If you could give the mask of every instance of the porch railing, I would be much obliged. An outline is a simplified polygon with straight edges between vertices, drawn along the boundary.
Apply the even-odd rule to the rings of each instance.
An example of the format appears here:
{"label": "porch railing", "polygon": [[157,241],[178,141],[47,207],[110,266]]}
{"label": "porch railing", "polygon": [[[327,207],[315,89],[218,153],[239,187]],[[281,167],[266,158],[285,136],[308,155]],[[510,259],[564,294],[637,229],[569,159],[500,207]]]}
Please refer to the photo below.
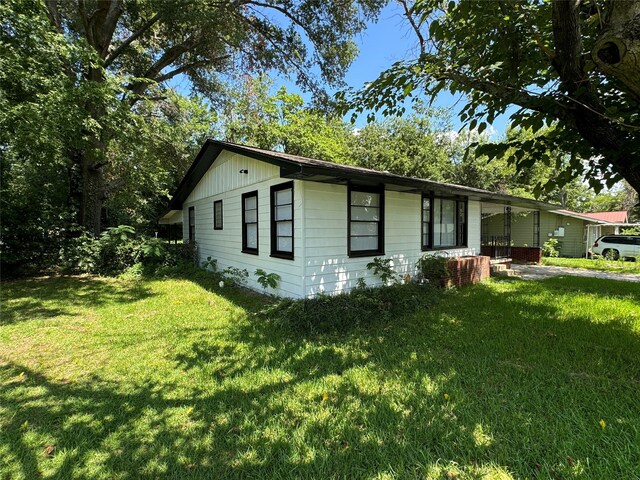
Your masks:
{"label": "porch railing", "polygon": [[511,241],[510,236],[506,235],[498,236],[491,236],[487,235],[482,237],[482,250],[488,254],[492,258],[511,258]]}

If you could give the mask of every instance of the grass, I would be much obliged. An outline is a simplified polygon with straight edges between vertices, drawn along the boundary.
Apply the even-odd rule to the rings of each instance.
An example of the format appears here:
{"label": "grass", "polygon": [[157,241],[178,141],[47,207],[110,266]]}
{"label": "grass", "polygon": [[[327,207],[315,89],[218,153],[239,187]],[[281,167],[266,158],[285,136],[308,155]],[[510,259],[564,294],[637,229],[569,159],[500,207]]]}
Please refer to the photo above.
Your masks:
{"label": "grass", "polygon": [[612,272],[640,274],[640,261],[607,260],[601,257],[596,259],[576,258],[562,258],[544,257],[542,263],[544,265],[556,266],[572,268],[579,268],[602,271]]}
{"label": "grass", "polygon": [[133,280],[77,277],[36,279],[3,283],[0,329],[0,479],[73,478],[121,479],[134,478],[594,478],[640,478],[640,287],[636,284],[585,278],[490,282],[444,293],[440,301],[428,311],[341,332],[314,334],[294,331],[254,315],[265,299],[236,290],[213,291],[186,279]]}

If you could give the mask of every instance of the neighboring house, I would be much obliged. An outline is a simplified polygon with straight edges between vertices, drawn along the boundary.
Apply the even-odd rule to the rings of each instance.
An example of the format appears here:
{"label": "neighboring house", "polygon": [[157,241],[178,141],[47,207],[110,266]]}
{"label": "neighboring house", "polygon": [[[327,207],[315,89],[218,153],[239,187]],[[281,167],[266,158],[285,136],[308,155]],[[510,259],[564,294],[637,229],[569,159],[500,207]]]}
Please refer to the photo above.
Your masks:
{"label": "neighboring house", "polygon": [[[512,213],[510,223],[510,244],[515,247],[530,246],[538,247],[551,238],[557,239],[560,255],[564,257],[583,257],[596,239],[601,235],[619,233],[619,225],[627,222],[627,212],[614,212],[580,213],[567,210],[559,209],[554,211],[528,212],[518,214]],[[483,216],[483,234],[487,237],[505,235],[505,216],[502,212],[494,215]]]}
{"label": "neighboring house", "polygon": [[321,292],[336,293],[350,290],[361,277],[370,285],[378,283],[366,266],[375,257],[391,258],[397,273],[416,275],[416,260],[427,251],[454,257],[479,255],[481,250],[481,216],[484,211],[502,211],[506,208],[516,211],[549,210],[557,207],[532,200],[456,185],[447,184],[338,164],[208,139],[203,146],[175,193],[166,213],[159,222],[166,224],[182,224],[184,241],[197,241],[200,261],[210,256],[218,261],[218,268],[235,267],[249,270],[249,287],[260,289],[253,274],[258,267],[282,277],[277,294],[296,298],[311,297]]}

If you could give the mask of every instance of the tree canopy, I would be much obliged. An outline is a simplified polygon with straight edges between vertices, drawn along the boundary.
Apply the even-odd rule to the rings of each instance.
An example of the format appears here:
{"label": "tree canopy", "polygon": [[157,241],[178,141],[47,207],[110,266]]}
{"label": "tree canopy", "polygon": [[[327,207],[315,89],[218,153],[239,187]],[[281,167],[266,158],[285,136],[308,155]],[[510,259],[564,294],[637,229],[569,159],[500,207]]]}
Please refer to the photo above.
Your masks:
{"label": "tree canopy", "polygon": [[2,140],[3,153],[12,158],[35,155],[26,139],[53,139],[59,161],[68,175],[68,202],[76,210],[78,223],[96,234],[100,231],[105,205],[124,186],[123,171],[135,167],[134,153],[119,149],[123,138],[139,129],[155,111],[144,102],[167,100],[171,79],[184,75],[194,91],[204,95],[215,107],[224,104],[226,83],[232,78],[263,72],[278,72],[296,79],[301,88],[311,91],[320,103],[326,99],[323,87],[341,85],[343,74],[357,53],[353,38],[381,8],[382,0],[350,0],[342,2],[327,2],[319,0],[245,0],[235,1],[203,0],[9,0],[1,4],[0,42],[2,73],[0,79],[3,113],[0,117],[0,128],[26,133],[22,136],[4,136]]}
{"label": "tree canopy", "polygon": [[[377,109],[388,115],[405,112],[407,98],[423,95],[433,99],[442,91],[465,94],[466,102],[459,115],[470,129],[482,130],[511,106],[519,107],[511,116],[513,126],[541,133],[525,140],[519,139],[480,146],[478,153],[499,156],[510,150],[514,162],[520,169],[541,161],[559,170],[553,181],[541,187],[552,189],[582,175],[597,192],[605,185],[611,186],[624,177],[636,191],[640,191],[640,16],[640,2],[620,0],[553,0],[546,2],[463,1],[417,0],[399,0],[419,46],[419,55],[416,59],[397,63],[360,91],[350,93],[349,104],[358,114],[368,109]],[[568,162],[558,164],[545,153],[550,150],[559,150],[567,154]]]}

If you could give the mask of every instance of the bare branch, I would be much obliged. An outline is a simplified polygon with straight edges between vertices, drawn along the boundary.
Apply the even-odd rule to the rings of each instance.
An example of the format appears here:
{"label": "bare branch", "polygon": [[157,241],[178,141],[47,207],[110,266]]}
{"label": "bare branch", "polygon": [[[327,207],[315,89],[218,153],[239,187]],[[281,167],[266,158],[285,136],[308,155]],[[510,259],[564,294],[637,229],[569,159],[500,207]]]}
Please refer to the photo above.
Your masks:
{"label": "bare branch", "polygon": [[133,33],[120,45],[105,59],[104,66],[107,67],[132,43],[136,40],[154,25],[159,19],[161,15],[158,13],[146,22],[137,30]]}
{"label": "bare branch", "polygon": [[397,0],[403,8],[405,16],[410,24],[418,40],[420,49],[420,54],[424,54],[426,51],[426,45],[424,37],[421,32],[419,27],[416,23],[412,13],[413,8],[409,7],[406,0]]}
{"label": "bare branch", "polygon": [[201,66],[204,66],[208,64],[214,64],[229,59],[232,55],[225,55],[212,59],[204,59],[192,62],[184,65],[171,71],[161,75],[154,79],[156,83],[160,83],[170,79],[180,74]]}

